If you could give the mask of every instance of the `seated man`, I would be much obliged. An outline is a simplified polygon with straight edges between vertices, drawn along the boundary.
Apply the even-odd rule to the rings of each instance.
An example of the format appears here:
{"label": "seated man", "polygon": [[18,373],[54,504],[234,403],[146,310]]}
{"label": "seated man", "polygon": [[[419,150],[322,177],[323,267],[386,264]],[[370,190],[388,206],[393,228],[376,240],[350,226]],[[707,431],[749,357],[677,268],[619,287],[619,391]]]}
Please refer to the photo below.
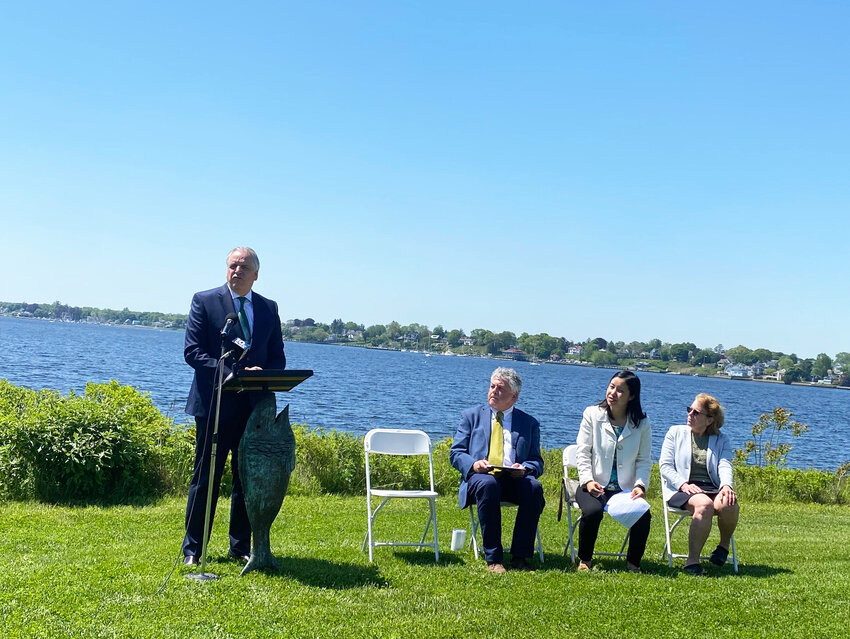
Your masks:
{"label": "seated man", "polygon": [[505,573],[501,537],[501,500],[517,503],[518,509],[510,551],[512,557],[510,567],[517,570],[531,570],[528,560],[532,555],[538,522],[545,503],[541,484],[536,478],[543,473],[543,460],[541,455],[539,424],[536,419],[514,407],[521,389],[521,381],[515,370],[501,367],[492,372],[488,394],[488,405],[482,405],[465,410],[450,450],[450,460],[453,467],[460,471],[462,478],[459,493],[459,503],[462,509],[474,502],[477,506],[487,570],[494,573]]}

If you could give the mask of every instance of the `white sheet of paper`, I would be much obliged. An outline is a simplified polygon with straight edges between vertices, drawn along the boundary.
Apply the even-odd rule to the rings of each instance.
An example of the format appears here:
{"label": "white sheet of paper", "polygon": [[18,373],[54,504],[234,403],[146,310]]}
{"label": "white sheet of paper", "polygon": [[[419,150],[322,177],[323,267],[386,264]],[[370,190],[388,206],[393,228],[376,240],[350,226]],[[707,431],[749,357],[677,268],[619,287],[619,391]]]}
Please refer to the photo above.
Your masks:
{"label": "white sheet of paper", "polygon": [[631,528],[634,524],[650,507],[649,503],[643,498],[632,499],[630,491],[625,491],[620,493],[613,495],[606,504],[605,509],[611,517],[626,528]]}

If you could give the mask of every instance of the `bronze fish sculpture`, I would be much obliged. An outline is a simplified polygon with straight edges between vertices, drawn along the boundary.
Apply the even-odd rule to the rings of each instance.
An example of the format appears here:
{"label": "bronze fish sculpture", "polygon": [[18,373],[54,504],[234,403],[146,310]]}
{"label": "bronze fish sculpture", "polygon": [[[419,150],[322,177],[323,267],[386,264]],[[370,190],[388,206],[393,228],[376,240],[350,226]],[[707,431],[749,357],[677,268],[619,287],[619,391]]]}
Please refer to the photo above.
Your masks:
{"label": "bronze fish sculpture", "polygon": [[239,471],[243,486],[247,513],[252,531],[252,545],[250,559],[241,572],[242,576],[254,570],[268,568],[281,569],[270,548],[270,527],[278,514],[287,491],[290,476],[295,467],[295,438],[290,424],[288,404],[275,418],[276,407],[275,396],[269,392],[255,407],[248,421],[239,446]]}

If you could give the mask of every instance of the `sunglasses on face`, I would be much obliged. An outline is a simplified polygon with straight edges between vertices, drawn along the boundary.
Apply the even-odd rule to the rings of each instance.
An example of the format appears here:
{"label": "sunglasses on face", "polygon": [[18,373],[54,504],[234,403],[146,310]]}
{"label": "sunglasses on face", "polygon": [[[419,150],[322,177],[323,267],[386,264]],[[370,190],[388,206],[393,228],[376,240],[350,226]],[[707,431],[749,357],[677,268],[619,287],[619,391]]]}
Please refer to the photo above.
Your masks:
{"label": "sunglasses on face", "polygon": [[705,415],[705,413],[691,407],[686,408],[688,416],[693,414],[696,415]]}

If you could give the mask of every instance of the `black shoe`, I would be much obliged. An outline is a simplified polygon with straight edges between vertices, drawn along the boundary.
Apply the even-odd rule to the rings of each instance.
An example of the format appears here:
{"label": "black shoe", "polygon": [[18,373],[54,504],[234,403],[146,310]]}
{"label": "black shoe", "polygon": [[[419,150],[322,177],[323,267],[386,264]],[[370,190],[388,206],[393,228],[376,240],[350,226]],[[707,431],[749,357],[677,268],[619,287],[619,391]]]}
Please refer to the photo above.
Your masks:
{"label": "black shoe", "polygon": [[231,549],[228,552],[228,558],[235,561],[245,564],[247,564],[250,559],[249,555],[238,554]]}
{"label": "black shoe", "polygon": [[199,564],[197,557],[193,555],[185,555],[183,559],[183,564],[186,566],[194,566]]}
{"label": "black shoe", "polygon": [[691,564],[684,567],[684,572],[687,574],[697,576],[703,575],[703,571],[700,564]]}
{"label": "black shoe", "polygon": [[718,545],[709,557],[709,561],[713,564],[717,566],[723,566],[726,562],[729,554],[729,550]]}
{"label": "black shoe", "polygon": [[528,572],[534,572],[533,568],[525,558],[519,557],[512,557],[510,564],[510,569],[512,570]]}

